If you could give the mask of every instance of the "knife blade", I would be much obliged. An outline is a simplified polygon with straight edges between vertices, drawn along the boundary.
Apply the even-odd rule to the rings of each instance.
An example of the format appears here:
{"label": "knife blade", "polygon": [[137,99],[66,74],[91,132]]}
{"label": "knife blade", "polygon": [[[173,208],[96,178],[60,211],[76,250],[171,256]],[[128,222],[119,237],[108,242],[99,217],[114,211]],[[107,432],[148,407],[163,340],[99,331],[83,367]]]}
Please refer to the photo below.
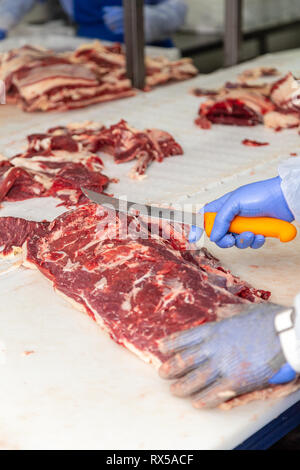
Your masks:
{"label": "knife blade", "polygon": [[93,202],[98,204],[120,212],[126,213],[129,215],[136,216],[140,215],[159,219],[167,220],[171,222],[176,222],[189,225],[195,225],[203,230],[203,214],[199,213],[169,208],[164,208],[152,205],[141,204],[123,199],[120,199],[108,196],[83,188],[81,188],[82,192]]}
{"label": "knife blade", "polygon": [[[169,208],[163,208],[151,205],[144,205],[122,199],[119,199],[103,195],[81,187],[82,191],[91,201],[101,205],[133,216],[142,215],[151,218],[165,219],[171,222],[178,222],[185,225],[193,225],[200,228],[198,235],[199,242],[205,230],[208,237],[210,237],[215,218],[217,214],[212,212],[207,212],[203,215],[203,210],[197,213],[192,211],[180,210]],[[267,237],[277,238],[282,242],[290,242],[297,236],[297,230],[295,226],[289,222],[283,220],[270,217],[247,217],[237,216],[231,221],[228,232],[239,234],[250,231],[257,235],[261,234]]]}

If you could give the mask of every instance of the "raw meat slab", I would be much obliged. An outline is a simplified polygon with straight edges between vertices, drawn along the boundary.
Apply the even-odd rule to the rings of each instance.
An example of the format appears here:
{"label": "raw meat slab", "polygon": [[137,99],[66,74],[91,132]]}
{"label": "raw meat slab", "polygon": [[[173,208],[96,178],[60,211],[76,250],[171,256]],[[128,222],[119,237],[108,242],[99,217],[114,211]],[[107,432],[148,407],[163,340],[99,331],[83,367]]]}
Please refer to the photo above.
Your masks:
{"label": "raw meat slab", "polygon": [[[23,265],[30,268],[36,268],[51,281],[56,291],[66,297],[74,306],[90,315],[115,341],[157,367],[166,359],[158,349],[157,340],[174,332],[196,326],[209,321],[216,321],[239,312],[242,305],[249,302],[258,302],[269,299],[270,292],[256,290],[226,270],[204,249],[200,253],[188,251],[181,232],[168,224],[159,225],[151,224],[151,230],[145,222],[110,211],[95,204],[90,204],[63,214],[52,222],[34,222],[18,218],[6,217],[0,218],[0,244],[3,258],[23,252]],[[260,398],[272,396],[283,396],[298,388],[298,382],[282,387],[271,387],[266,391],[257,391],[230,401],[222,408],[226,409]]]}
{"label": "raw meat slab", "polygon": [[2,247],[2,256],[10,255],[16,248],[24,250],[24,266],[37,267],[53,284],[56,289],[103,326],[116,342],[124,345],[147,361],[158,365],[163,358],[157,347],[157,340],[173,332],[195,326],[208,321],[214,321],[224,316],[224,307],[229,304],[239,304],[267,299],[271,293],[255,290],[218,265],[218,261],[205,252],[198,254],[185,250],[185,245],[174,228],[166,224],[162,227],[152,224],[150,233],[147,225],[142,225],[134,218],[112,212],[93,203],[72,211],[67,212],[50,223],[44,222],[37,223],[23,219],[5,218],[0,219],[0,243]]}

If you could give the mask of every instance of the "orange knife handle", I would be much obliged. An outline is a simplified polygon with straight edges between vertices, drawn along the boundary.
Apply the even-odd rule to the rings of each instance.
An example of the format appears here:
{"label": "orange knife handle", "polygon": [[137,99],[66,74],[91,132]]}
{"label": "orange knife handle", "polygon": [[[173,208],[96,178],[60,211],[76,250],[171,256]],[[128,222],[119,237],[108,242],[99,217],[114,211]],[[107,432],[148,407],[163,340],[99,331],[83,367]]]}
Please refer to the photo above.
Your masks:
{"label": "orange knife handle", "polygon": [[[236,216],[231,223],[229,231],[235,233],[240,234],[247,231],[252,232],[257,235],[261,234],[267,237],[279,238],[281,242],[288,242],[294,239],[297,234],[297,229],[293,224],[279,219],[267,217],[248,217]],[[210,236],[217,213],[211,212],[204,213],[205,230],[207,235]]]}

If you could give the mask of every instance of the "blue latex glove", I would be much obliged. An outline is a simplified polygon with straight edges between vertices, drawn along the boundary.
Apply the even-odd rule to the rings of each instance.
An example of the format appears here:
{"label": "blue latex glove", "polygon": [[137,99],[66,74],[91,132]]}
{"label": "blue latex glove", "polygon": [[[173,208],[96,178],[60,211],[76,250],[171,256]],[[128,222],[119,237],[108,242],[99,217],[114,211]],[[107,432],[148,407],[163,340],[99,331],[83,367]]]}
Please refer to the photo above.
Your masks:
{"label": "blue latex glove", "polygon": [[161,377],[168,379],[179,379],[171,385],[172,394],[182,397],[192,396],[193,404],[196,408],[209,408],[214,407],[236,396],[266,387],[271,383],[284,383],[294,379],[296,375],[295,371],[287,364],[282,351],[280,341],[274,326],[274,316],[285,308],[277,305],[261,303],[242,307],[244,312],[218,322],[208,323],[192,329],[170,335],[160,341],[160,352],[173,356],[161,366],[159,372]]}
{"label": "blue latex glove", "polygon": [[103,7],[104,14],[103,17],[104,22],[109,29],[116,34],[120,34],[124,33],[124,18],[123,7],[112,6],[112,7],[106,6],[108,7]]}
{"label": "blue latex glove", "polygon": [[[256,249],[264,245],[265,239],[263,235],[255,235],[251,232],[245,232],[239,235],[230,233],[228,231],[231,222],[236,215],[251,217],[272,217],[291,222],[294,217],[288,206],[281,189],[281,180],[279,176],[274,178],[242,186],[235,190],[208,204],[204,208],[204,212],[217,212],[213,228],[211,233],[210,240],[214,242],[221,248],[228,248],[234,246],[242,249],[250,247]],[[196,227],[192,227],[189,236],[189,242],[196,242],[201,233]]]}
{"label": "blue latex glove", "polygon": [[7,33],[8,32],[2,29],[0,29],[0,40],[2,40],[6,38]]}

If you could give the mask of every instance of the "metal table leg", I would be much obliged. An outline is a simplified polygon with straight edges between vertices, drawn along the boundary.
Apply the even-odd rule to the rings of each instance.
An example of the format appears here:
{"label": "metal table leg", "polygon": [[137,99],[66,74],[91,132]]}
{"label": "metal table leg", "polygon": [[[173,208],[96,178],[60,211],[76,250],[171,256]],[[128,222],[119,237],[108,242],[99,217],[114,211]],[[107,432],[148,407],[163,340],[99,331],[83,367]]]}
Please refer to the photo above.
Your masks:
{"label": "metal table leg", "polygon": [[127,74],[132,83],[133,87],[143,89],[145,85],[145,76],[144,53],[144,25],[143,12],[144,0],[123,0],[124,12],[124,23],[126,52],[127,70]]}
{"label": "metal table leg", "polygon": [[224,66],[231,66],[237,64],[239,61],[239,52],[241,36],[242,12],[242,0],[225,0],[225,21],[224,44]]}

